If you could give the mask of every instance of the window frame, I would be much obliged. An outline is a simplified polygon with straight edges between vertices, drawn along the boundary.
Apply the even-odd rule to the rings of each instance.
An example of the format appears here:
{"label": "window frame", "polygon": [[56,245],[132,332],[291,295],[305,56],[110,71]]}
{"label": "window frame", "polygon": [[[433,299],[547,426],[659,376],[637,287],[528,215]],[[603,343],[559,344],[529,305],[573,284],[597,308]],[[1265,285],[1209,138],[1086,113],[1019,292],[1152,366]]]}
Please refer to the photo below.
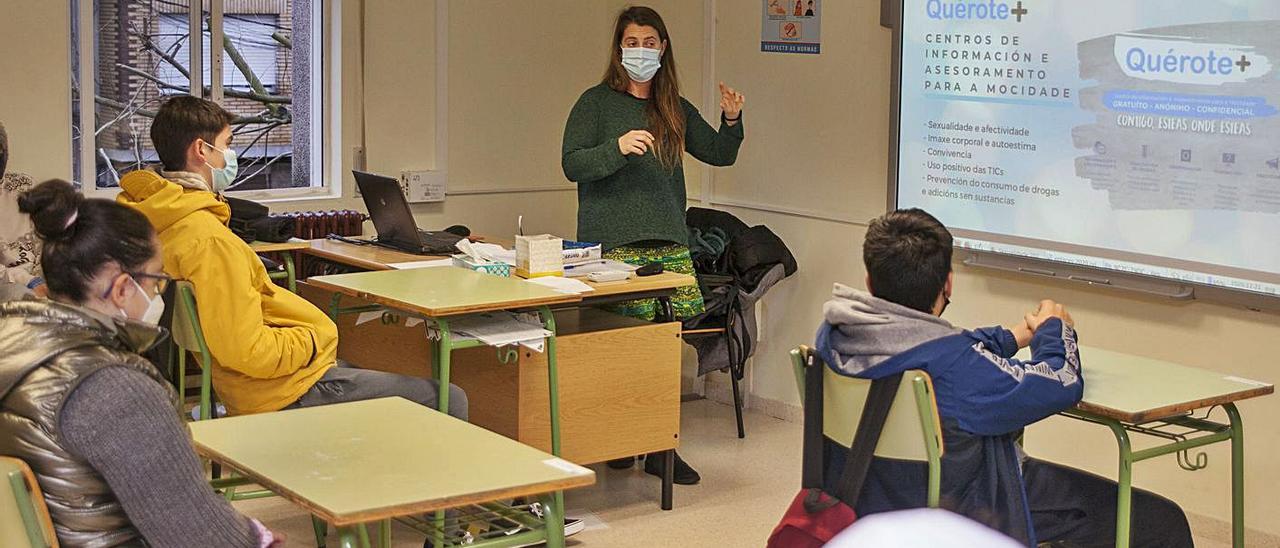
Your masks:
{"label": "window frame", "polygon": [[[310,59],[320,63],[318,84],[310,86],[311,102],[321,121],[311,126],[311,177],[320,181],[318,185],[305,187],[230,191],[227,195],[266,203],[302,200],[340,198],[342,190],[341,139],[341,0],[312,0],[320,28],[318,40],[311,40]],[[97,138],[93,133],[96,128],[96,96],[97,31],[94,0],[70,0],[72,34],[77,40],[78,59],[69,60],[68,67],[78,66],[80,71],[72,76],[79,84],[78,110],[81,130],[79,148],[73,142],[72,155],[77,156],[81,171],[76,171],[77,157],[69,158],[69,171],[87,196],[112,199],[120,191],[116,187],[98,187],[96,172]],[[211,38],[206,45],[201,30],[204,11],[201,0],[190,0],[188,15],[189,71],[192,76],[189,93],[204,97],[204,50],[210,48],[210,92],[205,98],[221,103],[223,98],[223,0],[208,0]],[[74,85],[68,87],[67,105],[70,110],[74,96]]]}

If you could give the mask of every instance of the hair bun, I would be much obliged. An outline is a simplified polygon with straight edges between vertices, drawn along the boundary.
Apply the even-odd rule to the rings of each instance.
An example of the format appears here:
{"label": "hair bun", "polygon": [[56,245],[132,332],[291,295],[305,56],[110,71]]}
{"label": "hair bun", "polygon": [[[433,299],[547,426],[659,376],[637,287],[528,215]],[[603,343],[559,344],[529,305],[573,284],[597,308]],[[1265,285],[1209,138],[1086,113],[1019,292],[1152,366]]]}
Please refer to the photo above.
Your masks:
{"label": "hair bun", "polygon": [[75,221],[84,198],[69,181],[53,179],[44,182],[21,194],[18,199],[19,210],[29,215],[38,236],[44,241],[60,241],[68,239],[75,234]]}

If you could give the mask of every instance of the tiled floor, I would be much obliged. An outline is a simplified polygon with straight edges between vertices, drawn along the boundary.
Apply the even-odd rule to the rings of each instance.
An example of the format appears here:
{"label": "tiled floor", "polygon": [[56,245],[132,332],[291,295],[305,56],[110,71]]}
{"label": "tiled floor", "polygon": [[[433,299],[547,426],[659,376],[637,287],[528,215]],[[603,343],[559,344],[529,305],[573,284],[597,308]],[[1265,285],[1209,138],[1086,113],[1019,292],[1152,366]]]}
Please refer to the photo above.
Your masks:
{"label": "tiled floor", "polygon": [[[642,472],[639,467],[628,471],[614,471],[602,465],[593,467],[597,473],[597,485],[567,494],[566,501],[571,513],[587,519],[588,529],[570,540],[570,546],[629,547],[675,546],[706,547],[760,547],[799,485],[801,426],[753,413],[747,415],[747,439],[736,438],[731,407],[705,400],[685,403],[682,409],[682,456],[698,469],[704,479],[698,486],[675,486],[675,509],[665,513],[658,508],[659,480]],[[313,539],[309,517],[298,508],[277,498],[235,503],[240,510],[289,535],[291,546],[312,546]],[[422,547],[422,535],[397,524],[393,531],[394,547]],[[1228,545],[1197,539],[1197,547],[1214,548]]]}

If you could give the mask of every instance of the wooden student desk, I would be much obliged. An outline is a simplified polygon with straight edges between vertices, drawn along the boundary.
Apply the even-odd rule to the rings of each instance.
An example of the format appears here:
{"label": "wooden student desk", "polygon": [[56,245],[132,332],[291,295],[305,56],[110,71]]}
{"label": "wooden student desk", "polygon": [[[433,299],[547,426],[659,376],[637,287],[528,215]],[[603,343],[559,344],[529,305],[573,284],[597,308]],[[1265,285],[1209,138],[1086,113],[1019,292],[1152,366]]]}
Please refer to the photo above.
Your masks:
{"label": "wooden student desk", "polygon": [[[321,239],[311,241],[309,248],[302,251],[308,255],[363,270],[391,270],[393,264],[448,258],[444,255],[419,255],[373,245],[358,245],[335,240]],[[583,294],[583,304],[592,306],[615,301],[648,298],[662,298],[672,296],[677,288],[698,283],[694,277],[682,274],[665,272],[654,276],[636,277],[621,283],[597,284],[582,278],[578,278],[595,288],[594,292]]]}
{"label": "wooden student desk", "polygon": [[[1062,415],[1110,427],[1119,445],[1117,547],[1125,548],[1130,545],[1132,471],[1133,463],[1176,452],[1179,466],[1189,471],[1200,470],[1208,464],[1203,453],[1193,459],[1190,450],[1214,443],[1230,440],[1232,453],[1232,507],[1233,547],[1244,547],[1244,464],[1243,423],[1234,402],[1274,393],[1273,385],[1229,376],[1168,362],[1089,347],[1080,347],[1085,387],[1084,399],[1075,407]],[[1130,446],[1129,431],[1164,439],[1171,443],[1135,451]],[[1209,420],[1209,413],[1215,405],[1222,407],[1229,420],[1226,424]],[[1205,409],[1204,417],[1194,417],[1191,413]]]}
{"label": "wooden student desk", "polygon": [[[681,338],[679,322],[650,323],[588,307],[625,299],[671,297],[677,288],[696,281],[690,276],[667,273],[616,284],[594,285],[597,291],[579,296],[561,296],[561,301],[549,303],[557,333],[555,347],[562,440],[560,455],[573,462],[589,464],[627,456],[665,452],[669,460],[679,443]],[[452,353],[449,381],[468,392],[471,422],[546,451],[553,451],[548,400],[549,354],[520,349],[515,352],[499,352],[487,347],[466,347]],[[323,277],[300,284],[299,293],[323,309],[368,312],[383,311],[383,304],[399,312],[384,313],[380,320],[357,324],[358,314],[338,314],[339,356],[359,366],[421,377],[433,375],[441,359],[419,325],[410,327],[410,317],[457,311],[447,307],[420,307],[427,294],[391,299],[366,291],[335,287]],[[316,240],[306,254],[362,270],[390,270],[389,264],[429,260],[433,257],[330,240]],[[671,509],[671,477],[663,478],[661,507]],[[398,271],[386,279],[415,278],[421,275]],[[441,268],[424,270],[467,271]]]}
{"label": "wooden student desk", "polygon": [[[236,470],[339,529],[340,546],[368,545],[364,523],[381,522],[380,546],[390,547],[390,519],[416,516],[432,511],[482,504],[488,512],[528,520],[517,511],[491,503],[515,497],[541,496],[546,502],[547,513],[544,525],[530,519],[531,530],[491,541],[480,540],[471,546],[506,546],[545,540],[549,547],[564,547],[563,508],[552,502],[550,493],[594,484],[594,473],[512,440],[400,398],[385,398],[324,406],[193,422],[189,425],[198,454]],[[442,546],[438,521],[431,528],[437,546]]]}

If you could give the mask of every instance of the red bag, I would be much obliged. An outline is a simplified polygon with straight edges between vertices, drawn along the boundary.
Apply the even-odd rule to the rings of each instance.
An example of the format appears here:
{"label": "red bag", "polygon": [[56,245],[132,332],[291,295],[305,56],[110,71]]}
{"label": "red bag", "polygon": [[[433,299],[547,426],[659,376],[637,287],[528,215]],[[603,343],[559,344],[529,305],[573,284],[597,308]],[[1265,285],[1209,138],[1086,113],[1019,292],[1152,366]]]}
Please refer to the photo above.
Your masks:
{"label": "red bag", "polygon": [[802,487],[771,534],[766,544],[767,548],[820,548],[853,523],[857,517],[852,505],[857,499],[873,458],[875,445],[878,440],[902,377],[901,373],[873,381],[839,481],[837,494],[833,496],[823,491],[825,464],[823,456],[824,442],[822,431],[823,395],[822,391],[824,363],[810,352],[805,358],[805,391]]}
{"label": "red bag", "polygon": [[[856,515],[852,508],[818,489],[806,489],[797,494],[778,525],[774,529],[767,542],[768,548],[820,548],[855,521]],[[825,504],[825,509],[817,509]]]}

